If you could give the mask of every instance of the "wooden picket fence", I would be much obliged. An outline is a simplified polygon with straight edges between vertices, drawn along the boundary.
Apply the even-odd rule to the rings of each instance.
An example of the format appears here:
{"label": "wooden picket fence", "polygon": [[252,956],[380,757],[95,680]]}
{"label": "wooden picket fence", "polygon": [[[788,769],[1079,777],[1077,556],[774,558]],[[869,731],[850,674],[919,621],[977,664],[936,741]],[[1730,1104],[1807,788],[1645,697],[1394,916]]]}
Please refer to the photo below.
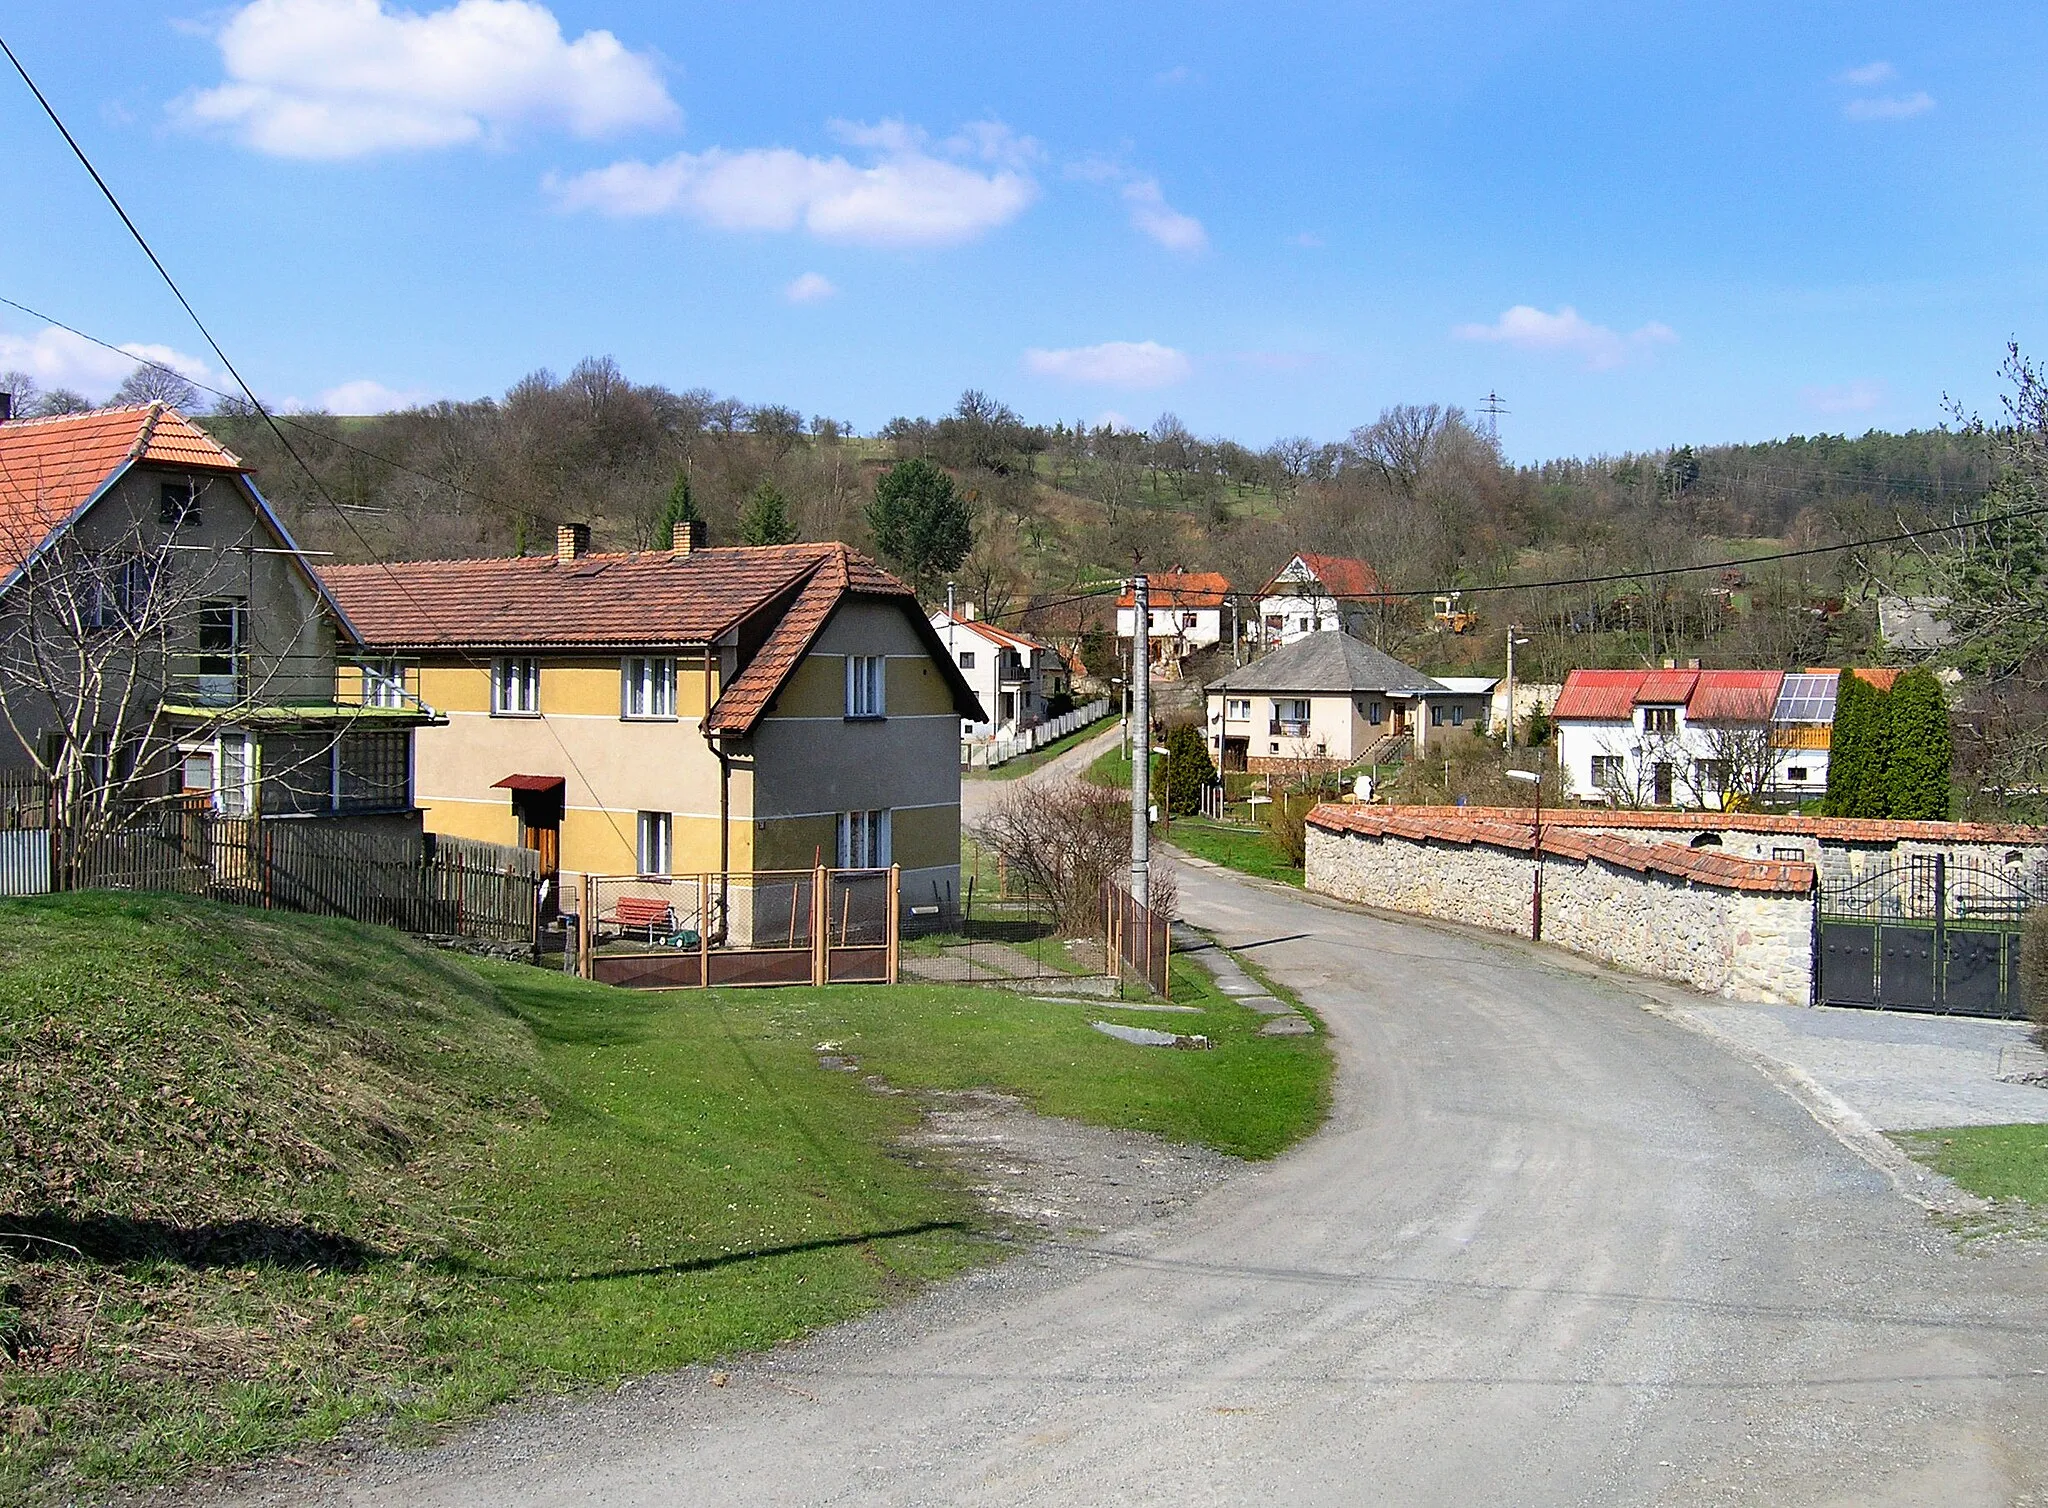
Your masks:
{"label": "wooden picket fence", "polygon": [[1108,879],[1102,885],[1101,908],[1105,931],[1107,972],[1121,976],[1126,970],[1138,976],[1157,995],[1164,999],[1170,992],[1170,935],[1167,919],[1151,911],[1122,886]]}

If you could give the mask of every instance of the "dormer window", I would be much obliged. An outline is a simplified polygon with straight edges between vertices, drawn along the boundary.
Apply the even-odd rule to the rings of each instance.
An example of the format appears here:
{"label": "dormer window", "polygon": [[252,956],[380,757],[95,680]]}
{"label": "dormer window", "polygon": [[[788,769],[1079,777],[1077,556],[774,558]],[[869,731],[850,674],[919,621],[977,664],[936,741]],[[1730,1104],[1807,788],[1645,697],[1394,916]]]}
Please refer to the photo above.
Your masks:
{"label": "dormer window", "polygon": [[1648,706],[1643,709],[1643,725],[1645,733],[1653,735],[1672,736],[1676,734],[1678,709],[1674,706]]}

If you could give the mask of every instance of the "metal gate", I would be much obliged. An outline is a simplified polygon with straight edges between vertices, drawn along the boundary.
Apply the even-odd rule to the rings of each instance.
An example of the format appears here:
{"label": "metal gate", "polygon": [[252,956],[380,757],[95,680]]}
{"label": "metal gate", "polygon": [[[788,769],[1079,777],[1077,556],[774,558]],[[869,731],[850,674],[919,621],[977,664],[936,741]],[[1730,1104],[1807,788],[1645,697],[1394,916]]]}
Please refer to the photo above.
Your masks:
{"label": "metal gate", "polygon": [[1823,882],[1818,895],[1816,916],[1817,994],[1819,1004],[2010,1018],[2026,1014],[2020,981],[2021,922],[2040,892],[2039,882],[2014,866],[1930,856],[1908,856],[1860,877]]}

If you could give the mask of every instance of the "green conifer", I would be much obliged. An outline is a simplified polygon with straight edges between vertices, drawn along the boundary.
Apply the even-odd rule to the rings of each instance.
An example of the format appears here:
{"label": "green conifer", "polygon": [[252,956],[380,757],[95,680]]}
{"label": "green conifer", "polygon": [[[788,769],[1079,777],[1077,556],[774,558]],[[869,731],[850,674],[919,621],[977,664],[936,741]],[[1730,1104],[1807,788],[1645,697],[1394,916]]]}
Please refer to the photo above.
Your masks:
{"label": "green conifer", "polygon": [[788,519],[787,501],[771,481],[764,480],[749,497],[740,517],[739,526],[742,541],[749,546],[781,545],[795,542],[799,535]]}
{"label": "green conifer", "polygon": [[1902,820],[1946,820],[1950,813],[1953,736],[1945,697],[1938,679],[1928,670],[1920,667],[1899,676],[1889,696],[1888,756],[1885,768],[1889,816]]}

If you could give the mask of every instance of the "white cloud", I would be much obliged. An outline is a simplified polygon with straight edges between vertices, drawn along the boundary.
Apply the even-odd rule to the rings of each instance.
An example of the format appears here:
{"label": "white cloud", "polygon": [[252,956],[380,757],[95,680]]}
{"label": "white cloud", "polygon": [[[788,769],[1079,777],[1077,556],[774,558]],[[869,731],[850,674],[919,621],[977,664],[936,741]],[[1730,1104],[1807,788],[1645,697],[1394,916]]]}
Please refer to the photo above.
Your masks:
{"label": "white cloud", "polygon": [[95,400],[107,398],[135,368],[139,361],[149,361],[168,367],[197,382],[212,383],[213,374],[203,361],[161,344],[130,342],[114,352],[56,327],[46,327],[30,337],[0,331],[0,370],[21,370],[45,389],[69,388]]}
{"label": "white cloud", "polygon": [[1137,388],[1156,388],[1180,382],[1192,373],[1192,362],[1184,352],[1152,341],[1136,342],[1109,342],[1087,347],[1063,349],[1031,348],[1024,353],[1024,364],[1031,373],[1071,382]]}
{"label": "white cloud", "polygon": [[1887,393],[1883,384],[1873,380],[1856,380],[1844,384],[1825,386],[1812,386],[1802,389],[1800,397],[1807,407],[1821,414],[1834,415],[1864,414],[1879,408],[1886,401]]}
{"label": "white cloud", "polygon": [[1846,69],[1836,76],[1838,81],[1855,87],[1872,87],[1886,82],[1896,76],[1896,70],[1892,64],[1886,61],[1874,61],[1867,64]]}
{"label": "white cloud", "polygon": [[1147,178],[1131,181],[1122,188],[1122,196],[1129,210],[1131,224],[1159,244],[1175,251],[1196,252],[1206,248],[1207,238],[1203,224],[1197,219],[1173,209],[1166,201],[1156,180]]}
{"label": "white cloud", "polygon": [[[544,184],[561,208],[632,218],[677,213],[725,230],[787,232],[801,230],[822,240],[898,246],[947,244],[971,240],[1015,218],[1038,196],[1037,183],[1022,166],[1036,145],[990,122],[971,126],[933,151],[923,133],[897,120],[870,125],[833,122],[834,135],[874,157],[866,166],[777,147],[680,153],[659,163],[624,161],[566,179],[550,176]],[[983,171],[956,159],[969,155],[999,166]]]}
{"label": "white cloud", "polygon": [[1143,428],[1115,409],[1106,409],[1097,415],[1094,421],[1094,428],[1106,428],[1114,432],[1132,432]]}
{"label": "white cloud", "polygon": [[441,148],[502,138],[515,125],[554,126],[588,139],[634,127],[672,125],[680,116],[651,57],[629,52],[610,31],[588,31],[570,42],[550,9],[531,0],[465,0],[426,14],[388,7],[384,0],[253,0],[231,16],[215,35],[227,77],[219,86],[186,97],[176,108],[193,125],[227,127],[257,151],[293,158],[340,159],[387,151]]}
{"label": "white cloud", "polygon": [[838,289],[827,277],[815,272],[805,272],[790,282],[783,290],[784,296],[790,303],[803,304],[821,301],[836,295]]}
{"label": "white cloud", "polygon": [[1843,108],[1844,115],[1850,120],[1862,122],[1899,120],[1908,119],[1925,113],[1935,108],[1936,100],[1924,91],[1916,91],[1907,95],[1860,98],[1848,101]]}
{"label": "white cloud", "polygon": [[374,379],[355,379],[326,390],[320,396],[317,407],[328,413],[340,415],[372,415],[404,410],[428,401],[434,396],[422,390],[396,390]]}
{"label": "white cloud", "polygon": [[1462,324],[1453,330],[1455,338],[1500,343],[1531,352],[1578,355],[1590,369],[1605,370],[1622,366],[1658,345],[1676,341],[1676,333],[1662,323],[1650,322],[1627,334],[1587,321],[1571,306],[1562,306],[1554,315],[1524,304],[1507,309],[1493,324]]}

